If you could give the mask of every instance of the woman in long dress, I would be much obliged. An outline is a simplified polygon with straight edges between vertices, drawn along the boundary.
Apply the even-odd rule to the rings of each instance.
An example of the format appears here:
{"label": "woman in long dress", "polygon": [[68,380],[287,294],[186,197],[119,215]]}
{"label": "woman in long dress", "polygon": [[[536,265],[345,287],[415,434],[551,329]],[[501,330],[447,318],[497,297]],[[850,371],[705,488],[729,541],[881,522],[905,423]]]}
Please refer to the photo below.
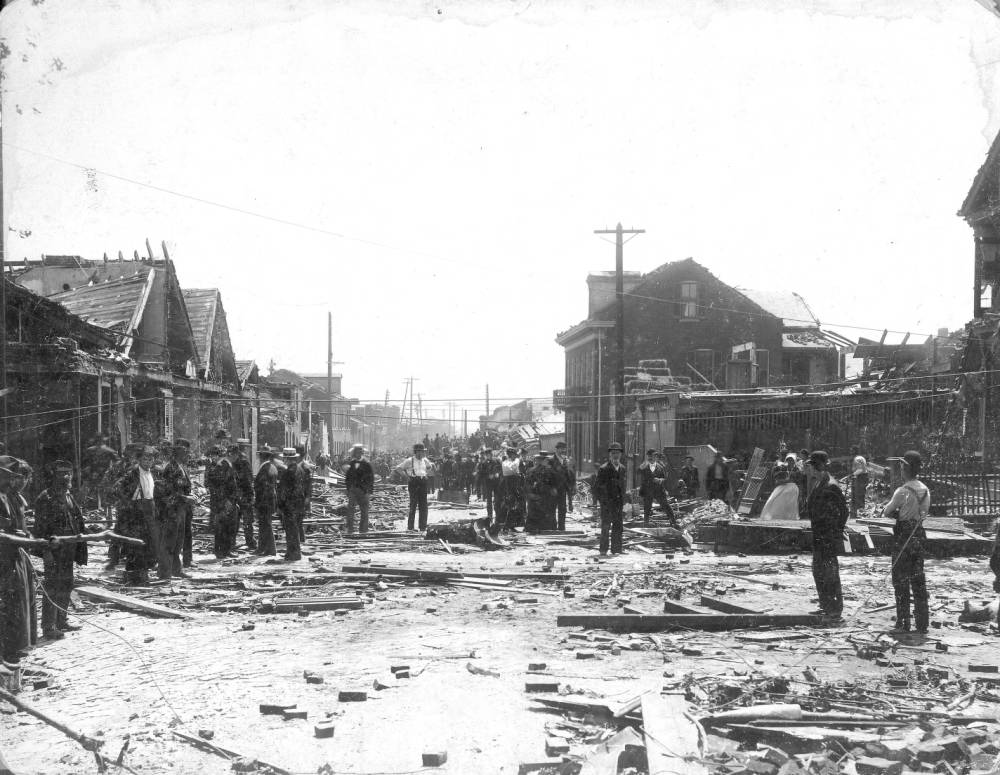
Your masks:
{"label": "woman in long dress", "polygon": [[797,520],[799,516],[799,499],[800,491],[798,485],[791,481],[787,465],[780,463],[775,466],[774,475],[775,487],[763,508],[761,514],[761,520]]}

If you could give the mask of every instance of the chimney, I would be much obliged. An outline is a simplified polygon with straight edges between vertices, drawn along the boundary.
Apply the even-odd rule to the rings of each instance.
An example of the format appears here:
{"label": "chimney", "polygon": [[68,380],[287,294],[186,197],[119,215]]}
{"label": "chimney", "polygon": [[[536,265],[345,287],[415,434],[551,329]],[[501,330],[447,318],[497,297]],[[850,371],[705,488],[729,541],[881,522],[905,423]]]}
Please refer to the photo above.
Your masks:
{"label": "chimney", "polygon": [[939,328],[937,332],[937,336],[940,338],[944,338],[948,337],[948,329],[946,328]]}
{"label": "chimney", "polygon": [[[589,292],[588,317],[592,316],[598,311],[606,307],[615,301],[616,295],[616,273],[612,271],[590,272],[587,278]],[[640,272],[634,271],[624,271],[623,276],[623,292],[628,293],[641,282],[642,276]]]}

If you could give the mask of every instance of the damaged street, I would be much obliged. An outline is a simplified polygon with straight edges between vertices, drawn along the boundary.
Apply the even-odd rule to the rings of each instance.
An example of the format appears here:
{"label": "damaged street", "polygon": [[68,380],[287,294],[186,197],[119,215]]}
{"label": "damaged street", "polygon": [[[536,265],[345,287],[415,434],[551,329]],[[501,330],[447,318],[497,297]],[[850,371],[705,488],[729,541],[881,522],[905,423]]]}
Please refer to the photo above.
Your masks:
{"label": "damaged street", "polygon": [[494,1],[0,0],[0,775],[1000,775],[1000,0],[678,0]]}
{"label": "damaged street", "polygon": [[[651,540],[642,524],[626,531],[628,553],[596,562],[594,520],[585,507],[561,535],[513,535],[506,546],[446,542],[398,533],[386,517],[369,536],[346,536],[333,524],[310,528],[302,561],[288,564],[242,556],[216,564],[206,554],[208,539],[199,534],[192,577],[130,591],[96,568],[80,573],[74,615],[86,624],[86,650],[69,638],[37,652],[23,667],[20,698],[101,743],[102,755],[137,772],[404,772],[433,765],[459,772],[648,772],[793,773],[915,771],[945,762],[957,772],[987,771],[997,754],[998,669],[996,619],[962,624],[966,601],[985,600],[983,555],[936,561],[931,572],[931,632],[926,636],[890,634],[893,617],[888,557],[869,554],[841,557],[846,625],[745,623],[743,613],[785,618],[812,608],[808,555],[746,553],[675,538]],[[16,741],[3,750],[12,771],[91,772],[94,756],[29,715],[16,715]],[[717,528],[723,508],[689,502],[680,519],[688,534]],[[437,528],[484,517],[483,509],[431,508]],[[400,488],[386,485],[376,500],[398,502]],[[123,606],[97,593],[124,594]]]}

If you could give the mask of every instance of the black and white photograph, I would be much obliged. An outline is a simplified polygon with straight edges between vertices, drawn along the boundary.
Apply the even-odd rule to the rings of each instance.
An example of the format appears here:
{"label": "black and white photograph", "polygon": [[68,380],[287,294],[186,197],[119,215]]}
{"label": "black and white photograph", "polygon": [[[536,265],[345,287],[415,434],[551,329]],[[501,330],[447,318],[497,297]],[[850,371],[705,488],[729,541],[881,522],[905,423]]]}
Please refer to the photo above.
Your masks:
{"label": "black and white photograph", "polygon": [[1000,0],[0,0],[0,775],[1000,775]]}

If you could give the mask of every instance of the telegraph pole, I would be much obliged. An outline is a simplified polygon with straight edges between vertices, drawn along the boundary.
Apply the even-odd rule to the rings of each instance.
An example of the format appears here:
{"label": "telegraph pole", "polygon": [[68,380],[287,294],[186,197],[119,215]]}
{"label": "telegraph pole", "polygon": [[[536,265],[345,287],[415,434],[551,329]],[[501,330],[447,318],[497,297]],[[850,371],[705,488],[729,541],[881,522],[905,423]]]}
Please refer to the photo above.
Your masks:
{"label": "telegraph pole", "polygon": [[[611,435],[623,434],[625,421],[624,408],[624,372],[625,368],[624,307],[623,252],[625,234],[636,235],[645,233],[645,229],[623,229],[620,221],[614,230],[595,230],[594,234],[615,234],[616,238],[616,347],[617,351],[615,361],[616,375],[615,386],[615,429]],[[598,438],[600,426],[598,424]],[[603,390],[603,385],[598,389]]]}
{"label": "telegraph pole", "polygon": [[[333,454],[334,435],[333,418],[333,364],[334,366],[332,347],[332,311],[328,311],[328,362],[327,385],[328,399],[326,411],[327,420],[328,450],[331,458]],[[344,362],[335,362],[341,364]]]}

